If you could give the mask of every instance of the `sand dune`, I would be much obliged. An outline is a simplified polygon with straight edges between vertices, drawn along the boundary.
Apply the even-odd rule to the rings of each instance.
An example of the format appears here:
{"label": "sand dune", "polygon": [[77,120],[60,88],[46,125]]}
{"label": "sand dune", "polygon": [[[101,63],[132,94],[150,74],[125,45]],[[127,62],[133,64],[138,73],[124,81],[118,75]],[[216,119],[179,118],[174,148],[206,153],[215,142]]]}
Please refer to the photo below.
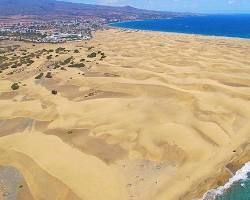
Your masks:
{"label": "sand dune", "polygon": [[[107,30],[96,33],[92,41],[50,45],[0,41],[0,48],[16,45],[21,45],[12,52],[8,51],[1,55],[9,59],[0,63],[16,62],[17,57],[30,56],[34,63],[24,64],[16,68],[9,67],[0,73],[0,166],[14,166],[25,178],[24,193],[35,199],[52,199],[115,200],[119,199],[130,200],[186,200],[200,198],[205,191],[226,181],[230,174],[225,166],[244,155],[244,161],[249,156],[248,151],[250,121],[250,41],[245,40],[175,34],[113,30]],[[12,91],[11,86],[15,81],[20,87]],[[51,90],[56,90],[57,94],[53,95]],[[93,57],[89,56],[93,52],[97,54]],[[74,53],[75,48],[80,53]],[[36,77],[42,73],[41,77]]]}

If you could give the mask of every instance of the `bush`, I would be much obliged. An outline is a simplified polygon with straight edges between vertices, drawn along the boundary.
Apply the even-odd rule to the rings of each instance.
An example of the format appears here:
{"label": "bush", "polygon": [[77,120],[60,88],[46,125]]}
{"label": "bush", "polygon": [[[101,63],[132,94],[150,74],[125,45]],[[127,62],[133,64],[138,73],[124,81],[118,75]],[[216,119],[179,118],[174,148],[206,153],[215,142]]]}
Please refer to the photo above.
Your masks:
{"label": "bush", "polygon": [[85,64],[81,63],[76,63],[78,64],[74,64],[67,66],[73,68],[78,68],[85,67]]}
{"label": "bush", "polygon": [[14,64],[10,67],[13,68],[17,68],[18,67],[17,64]]}
{"label": "bush", "polygon": [[46,76],[44,77],[48,78],[52,78],[52,76],[51,72],[47,72]]}
{"label": "bush", "polygon": [[10,67],[12,68],[16,68],[22,66],[22,63],[15,63],[15,64]]}
{"label": "bush", "polygon": [[18,83],[15,83],[11,85],[12,90],[16,90],[20,88],[19,87]]}
{"label": "bush", "polygon": [[104,55],[102,55],[100,59],[101,60],[102,60],[107,57]]}
{"label": "bush", "polygon": [[60,68],[60,64],[57,62],[56,61],[54,68],[55,69]]}
{"label": "bush", "polygon": [[13,70],[12,72],[7,73],[7,75],[13,75],[14,74]]}
{"label": "bush", "polygon": [[0,56],[0,62],[2,62],[8,60],[9,58],[4,56]]}
{"label": "bush", "polygon": [[41,73],[34,78],[36,79],[41,79],[43,77],[43,73]]}
{"label": "bush", "polygon": [[57,54],[65,51],[65,48],[60,47],[55,50],[55,51]]}
{"label": "bush", "polygon": [[80,53],[79,50],[75,49],[77,50],[74,50],[74,53]]}
{"label": "bush", "polygon": [[89,58],[93,58],[97,56],[98,55],[94,52],[92,53],[87,56]]}
{"label": "bush", "polygon": [[46,57],[48,60],[52,59],[52,55],[50,55]]}
{"label": "bush", "polygon": [[35,62],[28,57],[21,57],[20,59],[20,63],[23,64],[31,65],[31,64]]}
{"label": "bush", "polygon": [[66,65],[70,63],[73,59],[73,57],[70,57],[68,58],[62,62],[61,61],[61,65]]}
{"label": "bush", "polygon": [[55,94],[56,96],[57,92],[56,90],[52,90],[51,92],[54,96]]}

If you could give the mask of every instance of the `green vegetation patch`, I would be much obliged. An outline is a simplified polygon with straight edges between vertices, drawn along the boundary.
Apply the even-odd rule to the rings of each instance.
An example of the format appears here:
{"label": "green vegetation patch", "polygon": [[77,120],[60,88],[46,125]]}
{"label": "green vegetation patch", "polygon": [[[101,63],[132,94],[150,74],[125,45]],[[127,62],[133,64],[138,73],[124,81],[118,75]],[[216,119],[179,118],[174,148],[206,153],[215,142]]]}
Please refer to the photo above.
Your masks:
{"label": "green vegetation patch", "polygon": [[4,48],[0,48],[0,54],[2,54],[6,53],[6,50]]}
{"label": "green vegetation patch", "polygon": [[55,52],[57,54],[62,54],[66,52],[68,52],[70,51],[65,49],[65,48],[60,47],[56,49]]}
{"label": "green vegetation patch", "polygon": [[62,65],[66,65],[70,63],[74,58],[75,57],[70,56],[72,57],[70,57],[65,60],[59,63]]}
{"label": "green vegetation patch", "polygon": [[15,63],[10,67],[12,68],[16,68],[22,66],[22,63]]}
{"label": "green vegetation patch", "polygon": [[65,48],[60,47],[55,50],[55,51],[57,54],[65,51]]}
{"label": "green vegetation patch", "polygon": [[27,64],[28,66],[32,64],[33,63],[35,62],[30,58],[32,57],[29,56],[25,56],[20,58],[20,63],[23,64]]}
{"label": "green vegetation patch", "polygon": [[57,62],[56,61],[54,68],[55,69],[56,69],[61,67],[59,63]]}
{"label": "green vegetation patch", "polygon": [[11,66],[13,63],[14,62],[10,62],[8,63],[4,63],[0,65],[0,69],[3,70],[8,69],[10,65]]}
{"label": "green vegetation patch", "polygon": [[46,76],[44,77],[47,78],[52,78],[52,73],[51,72],[47,72]]}
{"label": "green vegetation patch", "polygon": [[74,68],[80,68],[85,67],[85,64],[83,63],[78,63],[70,65],[67,67]]}
{"label": "green vegetation patch", "polygon": [[94,52],[90,54],[86,57],[90,58],[94,58],[98,55]]}
{"label": "green vegetation patch", "polygon": [[18,83],[15,83],[11,85],[11,89],[14,90],[20,89],[19,88],[19,87]]}
{"label": "green vegetation patch", "polygon": [[0,56],[0,63],[1,63],[9,59],[8,57],[4,56]]}
{"label": "green vegetation patch", "polygon": [[52,59],[52,55],[50,55],[46,57],[48,61],[49,60]]}
{"label": "green vegetation patch", "polygon": [[36,79],[41,79],[42,78],[44,74],[42,73],[41,73],[34,78]]}
{"label": "green vegetation patch", "polygon": [[101,53],[101,57],[100,60],[102,60],[107,57],[104,53]]}

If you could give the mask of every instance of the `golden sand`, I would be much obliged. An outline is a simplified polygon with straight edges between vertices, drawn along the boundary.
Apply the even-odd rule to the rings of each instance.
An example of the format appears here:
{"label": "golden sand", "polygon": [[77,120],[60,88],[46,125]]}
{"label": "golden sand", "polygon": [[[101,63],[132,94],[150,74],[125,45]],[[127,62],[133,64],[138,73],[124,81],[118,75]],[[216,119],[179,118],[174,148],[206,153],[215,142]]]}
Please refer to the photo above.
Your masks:
{"label": "golden sand", "polygon": [[[244,154],[244,150],[248,147],[250,136],[250,41],[246,40],[175,34],[114,30],[98,31],[93,40],[86,42],[76,42],[61,44],[37,44],[2,41],[0,47],[17,44],[21,45],[13,53],[4,53],[11,58],[15,52],[18,56],[22,56],[22,49],[26,49],[28,54],[43,49],[56,49],[63,46],[68,51],[63,54],[54,52],[41,54],[38,58],[33,58],[34,62],[29,66],[23,65],[18,68],[4,70],[0,75],[0,165],[14,166],[21,172],[34,199],[59,200],[175,200],[181,199],[186,200],[200,198],[203,192],[210,188],[221,184],[228,175],[215,179],[210,178],[229,170],[224,167],[234,159]],[[67,65],[55,69],[55,61],[62,61],[72,56],[75,63],[84,63],[86,67],[72,68]],[[19,90],[12,90],[10,86],[15,82],[19,82]],[[98,55],[92,59],[86,56],[95,51]],[[40,79],[34,79],[41,71],[45,75]],[[44,78],[49,70],[52,74],[52,78]],[[57,95],[52,95],[51,90],[57,90]],[[52,60],[47,60],[47,55],[52,55]],[[76,48],[80,52],[75,54]],[[102,59],[101,51],[105,55]]]}

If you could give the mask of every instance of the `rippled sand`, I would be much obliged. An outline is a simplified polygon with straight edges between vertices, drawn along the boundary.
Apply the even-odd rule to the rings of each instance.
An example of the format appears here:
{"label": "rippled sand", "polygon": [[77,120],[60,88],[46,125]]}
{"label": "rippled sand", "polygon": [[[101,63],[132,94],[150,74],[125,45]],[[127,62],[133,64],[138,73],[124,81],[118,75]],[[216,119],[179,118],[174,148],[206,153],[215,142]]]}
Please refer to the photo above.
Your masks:
{"label": "rippled sand", "polygon": [[[55,49],[62,46],[70,51],[57,57],[54,51],[52,59],[48,61],[45,54],[35,59],[33,65],[4,70],[0,75],[0,166],[12,166],[19,170],[25,180],[25,188],[34,199],[59,200],[176,200],[180,199],[187,200],[201,197],[204,192],[210,188],[219,185],[230,176],[229,172],[233,167],[224,166],[243,153],[247,161],[250,157],[244,149],[248,149],[250,126],[250,41],[246,40],[174,34],[115,30],[106,30],[95,34],[94,39],[88,42],[77,42],[55,45],[18,43],[21,47],[14,51],[17,55],[21,54],[20,48],[27,49],[28,52],[34,52],[40,49]],[[76,63],[84,58],[85,68],[72,68],[64,66],[66,70],[58,68],[54,69],[54,61],[62,61],[72,55]],[[34,79],[41,71],[46,75],[47,71],[52,72],[52,78]],[[105,53],[105,58],[101,58],[100,52],[95,58],[88,58],[89,53],[99,51]],[[13,82],[19,82],[20,89],[13,91],[10,87]],[[13,45],[17,42],[1,41],[0,46]],[[51,90],[57,90],[57,95],[52,95]],[[73,53],[76,48],[81,53]]]}

